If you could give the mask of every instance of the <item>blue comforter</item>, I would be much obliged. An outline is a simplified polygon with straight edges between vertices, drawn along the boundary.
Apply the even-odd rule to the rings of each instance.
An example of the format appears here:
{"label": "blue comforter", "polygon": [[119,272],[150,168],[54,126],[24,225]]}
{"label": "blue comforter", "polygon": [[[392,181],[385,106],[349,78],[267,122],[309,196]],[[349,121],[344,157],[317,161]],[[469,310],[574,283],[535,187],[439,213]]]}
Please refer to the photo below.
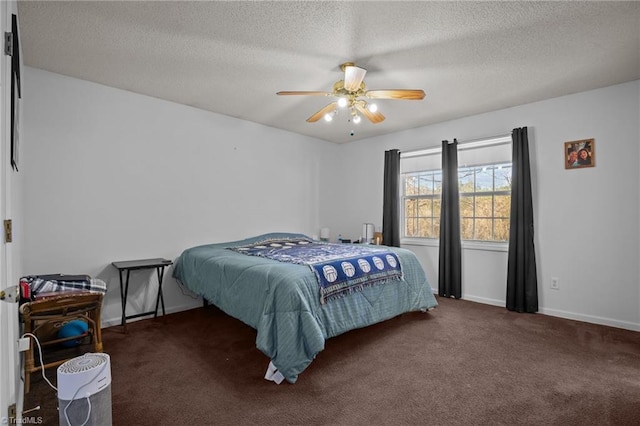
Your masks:
{"label": "blue comforter", "polygon": [[402,268],[403,278],[398,282],[385,282],[362,289],[324,304],[320,303],[320,288],[315,274],[308,265],[281,262],[267,258],[242,254],[227,248],[244,246],[275,238],[309,238],[302,234],[272,233],[239,241],[198,246],[185,250],[174,263],[173,276],[193,292],[203,297],[225,312],[257,330],[256,347],[268,357],[289,382],[295,383],[299,375],[324,348],[325,340],[350,330],[367,326],[396,316],[405,312],[429,309],[437,305],[424,271],[413,253],[409,250],[392,247],[384,247],[397,255]]}

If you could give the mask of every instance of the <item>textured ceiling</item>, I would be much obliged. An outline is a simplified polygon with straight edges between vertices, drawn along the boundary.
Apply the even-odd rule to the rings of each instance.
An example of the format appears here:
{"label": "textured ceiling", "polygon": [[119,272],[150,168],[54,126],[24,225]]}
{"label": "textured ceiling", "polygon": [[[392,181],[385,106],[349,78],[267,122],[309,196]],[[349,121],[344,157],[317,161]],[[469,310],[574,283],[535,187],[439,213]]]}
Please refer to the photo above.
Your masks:
{"label": "textured ceiling", "polygon": [[[24,61],[25,65],[187,105],[338,143],[389,133],[530,102],[629,81],[640,79],[640,2],[335,2],[313,1],[294,2],[134,1],[19,1],[18,6]],[[364,81],[369,89],[422,89],[427,93],[423,101],[381,100],[376,102],[387,119],[380,124],[348,122],[348,113],[339,114],[333,122],[306,123],[305,119],[330,102],[332,98],[303,96],[275,96],[281,90],[331,90],[333,83],[343,77],[339,65],[350,60],[368,71]]]}

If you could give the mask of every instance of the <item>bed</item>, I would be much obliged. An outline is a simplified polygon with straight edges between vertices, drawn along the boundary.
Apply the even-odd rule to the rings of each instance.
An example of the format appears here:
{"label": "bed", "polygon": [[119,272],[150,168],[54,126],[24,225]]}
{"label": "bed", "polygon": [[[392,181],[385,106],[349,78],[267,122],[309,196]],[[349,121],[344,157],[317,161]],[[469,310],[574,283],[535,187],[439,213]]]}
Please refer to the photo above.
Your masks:
{"label": "bed", "polygon": [[[438,305],[420,263],[412,252],[401,248],[355,244],[328,244],[314,241],[304,234],[284,233],[270,233],[238,241],[197,246],[184,250],[174,264],[173,277],[193,292],[231,316],[238,319],[257,330],[256,347],[271,359],[265,378],[272,378],[275,372],[291,383],[295,383],[299,375],[324,348],[326,339],[412,311],[426,311]],[[367,269],[372,281],[364,275]]]}

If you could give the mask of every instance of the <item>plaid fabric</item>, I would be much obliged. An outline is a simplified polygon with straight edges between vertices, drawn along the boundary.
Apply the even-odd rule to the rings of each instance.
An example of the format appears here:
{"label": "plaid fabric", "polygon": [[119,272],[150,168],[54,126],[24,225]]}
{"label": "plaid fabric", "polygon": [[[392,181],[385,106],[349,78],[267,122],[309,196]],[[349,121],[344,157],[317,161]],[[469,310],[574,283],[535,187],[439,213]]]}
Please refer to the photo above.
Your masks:
{"label": "plaid fabric", "polygon": [[85,291],[93,293],[106,293],[106,284],[103,280],[91,278],[87,276],[83,279],[65,280],[61,274],[60,279],[48,279],[36,276],[28,276],[20,278],[21,287],[27,285],[29,289],[30,298],[36,300],[39,296],[48,295],[54,293],[80,291]]}

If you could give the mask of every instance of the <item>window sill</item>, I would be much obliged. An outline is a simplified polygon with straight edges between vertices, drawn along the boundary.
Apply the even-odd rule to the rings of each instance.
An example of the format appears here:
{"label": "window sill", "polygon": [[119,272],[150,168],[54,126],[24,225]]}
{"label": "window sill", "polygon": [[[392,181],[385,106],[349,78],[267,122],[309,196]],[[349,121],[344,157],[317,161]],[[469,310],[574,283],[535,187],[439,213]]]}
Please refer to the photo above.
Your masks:
{"label": "window sill", "polygon": [[439,247],[439,240],[435,239],[417,238],[401,238],[400,242],[404,247],[404,245],[415,246],[424,246]]}
{"label": "window sill", "polygon": [[[506,242],[471,241],[462,241],[462,250],[480,250],[485,251],[508,252],[508,243]],[[412,246],[422,246],[439,247],[439,240],[435,239],[415,238],[403,238],[401,241],[401,245]]]}
{"label": "window sill", "polygon": [[501,242],[479,241],[462,241],[462,249],[475,250],[493,251],[502,252],[508,252],[508,242]]}

